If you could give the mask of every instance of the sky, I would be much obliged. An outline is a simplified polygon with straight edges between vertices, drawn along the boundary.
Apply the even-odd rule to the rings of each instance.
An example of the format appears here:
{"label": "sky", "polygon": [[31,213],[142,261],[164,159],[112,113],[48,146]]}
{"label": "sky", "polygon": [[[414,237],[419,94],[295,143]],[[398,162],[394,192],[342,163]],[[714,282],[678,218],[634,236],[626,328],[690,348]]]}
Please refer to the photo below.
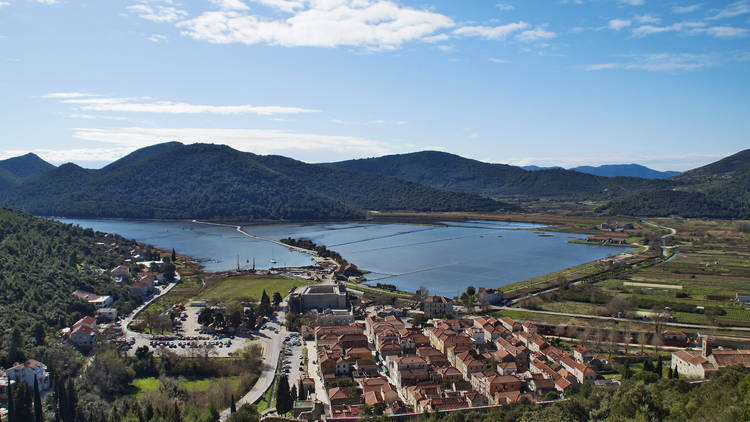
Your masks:
{"label": "sky", "polygon": [[140,147],[167,141],[218,143],[260,154],[280,154],[308,162],[324,162],[426,150],[439,150],[494,163],[574,166],[637,162],[659,170],[688,170],[750,147],[750,0],[711,1],[627,0],[390,0],[0,0],[0,159],[32,152],[55,164],[73,162],[88,168],[100,167]]}

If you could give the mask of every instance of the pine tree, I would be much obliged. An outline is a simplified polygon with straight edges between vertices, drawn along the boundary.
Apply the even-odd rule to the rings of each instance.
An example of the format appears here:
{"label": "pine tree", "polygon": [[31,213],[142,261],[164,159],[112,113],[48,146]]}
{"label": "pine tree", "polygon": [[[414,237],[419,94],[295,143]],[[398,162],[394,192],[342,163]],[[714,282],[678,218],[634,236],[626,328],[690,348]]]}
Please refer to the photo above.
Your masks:
{"label": "pine tree", "polygon": [[292,385],[290,392],[290,396],[292,404],[295,400],[299,399],[298,398],[298,393],[296,385]]}
{"label": "pine tree", "polygon": [[274,306],[278,307],[279,305],[283,300],[279,292],[274,292],[273,297],[273,302]]}
{"label": "pine tree", "polygon": [[174,262],[176,261],[176,253],[174,248],[173,247],[171,257],[171,261]]}
{"label": "pine tree", "polygon": [[298,396],[298,400],[303,401],[301,400],[306,400],[306,392],[304,386],[302,382],[302,379],[300,379],[298,385],[298,390],[297,388]]}
{"label": "pine tree", "polygon": [[33,400],[34,410],[34,418],[35,422],[43,422],[43,412],[42,403],[39,390],[38,380],[35,375],[34,380],[34,390],[33,394],[34,396]]}
{"label": "pine tree", "polygon": [[277,387],[278,390],[277,395],[277,402],[276,409],[280,415],[284,415],[292,409],[292,405],[289,387],[288,380],[286,376],[282,376]]}
{"label": "pine tree", "polygon": [[14,421],[22,422],[33,421],[34,417],[32,409],[32,394],[24,382],[17,382],[15,392],[15,403],[13,404],[14,410]]}
{"label": "pine tree", "polygon": [[674,371],[673,370],[673,375],[674,379],[679,379],[679,373],[676,367]]}
{"label": "pine tree", "polygon": [[236,408],[234,396],[232,393],[231,398],[230,413],[232,413],[232,414],[236,412]]}

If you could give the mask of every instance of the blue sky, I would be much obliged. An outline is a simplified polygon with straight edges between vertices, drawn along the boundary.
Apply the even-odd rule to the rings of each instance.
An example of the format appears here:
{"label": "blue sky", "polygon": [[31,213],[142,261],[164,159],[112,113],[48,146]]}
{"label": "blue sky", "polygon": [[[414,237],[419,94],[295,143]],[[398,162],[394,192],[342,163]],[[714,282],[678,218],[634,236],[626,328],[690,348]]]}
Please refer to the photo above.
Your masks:
{"label": "blue sky", "polygon": [[191,1],[181,0],[0,0],[0,158],[32,151],[57,164],[69,161],[96,168],[140,147],[169,140],[222,143],[254,153],[286,155],[312,163],[431,149],[442,150],[489,162],[564,166],[638,162],[660,170],[686,170],[750,147],[750,0],[720,1],[594,0],[519,1],[235,0]]}

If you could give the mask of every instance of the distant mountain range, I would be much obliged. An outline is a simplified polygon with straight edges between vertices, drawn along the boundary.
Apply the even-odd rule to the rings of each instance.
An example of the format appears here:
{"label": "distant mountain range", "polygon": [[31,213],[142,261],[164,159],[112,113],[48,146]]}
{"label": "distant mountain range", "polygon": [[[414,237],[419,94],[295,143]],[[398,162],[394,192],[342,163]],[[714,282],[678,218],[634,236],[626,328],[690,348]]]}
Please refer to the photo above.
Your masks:
{"label": "distant mountain range", "polygon": [[623,177],[607,178],[558,168],[533,171],[528,171],[516,166],[486,163],[443,152],[433,151],[423,151],[414,153],[386,156],[375,158],[352,160],[326,164],[329,167],[397,177],[438,188],[469,192],[497,198],[519,197],[524,198],[594,199],[599,200],[623,197],[637,192],[648,191],[658,188],[669,188],[671,184],[665,181]]}
{"label": "distant mountain range", "polygon": [[[32,154],[0,161],[0,204],[37,214],[76,217],[167,218],[190,218],[236,220],[325,220],[362,218],[365,210],[439,211],[519,211],[518,200],[598,201],[603,204],[596,211],[608,215],[717,217],[747,218],[750,201],[750,149],[711,164],[667,178],[663,174],[639,165],[618,165],[569,169],[556,168],[527,170],[510,165],[485,163],[442,152],[428,151],[322,164],[309,164],[281,156],[260,156],[219,145],[170,142],[140,149],[99,170],[84,169],[72,163],[55,167]],[[638,173],[639,177],[621,175]]]}
{"label": "distant mountain range", "polygon": [[65,164],[0,192],[0,204],[37,214],[76,217],[161,218],[186,218],[238,220],[322,220],[363,218],[365,209],[432,211],[492,211],[517,208],[479,195],[441,190],[400,179],[381,177],[311,165],[283,157],[262,157],[220,145],[198,144],[188,145],[172,142],[141,149],[99,170],[84,169],[74,164]]}
{"label": "distant mountain range", "polygon": [[[648,179],[663,179],[672,177],[681,173],[674,171],[660,171],[654,170],[642,165],[636,164],[610,164],[612,165],[588,166],[581,166],[568,169],[570,170],[605,177],[636,177]],[[533,171],[555,169],[563,169],[559,166],[551,167],[541,167],[532,165],[521,167],[526,170]]]}

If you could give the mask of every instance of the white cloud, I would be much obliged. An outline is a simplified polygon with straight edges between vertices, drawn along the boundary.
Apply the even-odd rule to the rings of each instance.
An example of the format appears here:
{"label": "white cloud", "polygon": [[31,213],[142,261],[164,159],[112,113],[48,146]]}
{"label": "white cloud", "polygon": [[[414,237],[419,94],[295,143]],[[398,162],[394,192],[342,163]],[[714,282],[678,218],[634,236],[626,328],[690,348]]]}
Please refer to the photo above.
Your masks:
{"label": "white cloud", "polygon": [[[95,142],[99,142],[129,150],[167,141],[179,141],[184,143],[205,142],[225,144],[242,151],[250,151],[261,154],[277,154],[294,150],[298,154],[313,151],[332,151],[352,155],[379,155],[391,153],[391,149],[385,144],[379,141],[349,136],[312,134],[272,129],[181,128],[161,128],[125,127],[123,128],[75,128],[73,134],[74,138]],[[81,159],[88,159],[84,154]]]}
{"label": "white cloud", "polygon": [[0,7],[2,7],[10,5],[10,3],[6,1],[0,1]]}
{"label": "white cloud", "polygon": [[148,39],[151,41],[156,42],[160,42],[166,40],[167,38],[166,36],[159,34],[153,34],[148,37]]}
{"label": "white cloud", "polygon": [[634,16],[634,20],[642,24],[655,24],[661,22],[661,20],[659,17],[649,14],[645,14],[641,15],[638,15]]}
{"label": "white cloud", "polygon": [[722,19],[729,18],[746,14],[750,13],[750,0],[741,0],[733,2],[724,8],[717,11],[715,15],[707,19]]}
{"label": "white cloud", "polygon": [[645,4],[645,0],[618,0],[619,3],[630,6],[639,6]]}
{"label": "white cloud", "polygon": [[40,96],[39,98],[48,99],[61,99],[80,98],[97,97],[101,95],[96,94],[76,92],[59,92],[57,93],[51,93]]}
{"label": "white cloud", "polygon": [[270,7],[278,9],[285,12],[290,13],[297,9],[301,9],[304,5],[304,1],[300,0],[251,0],[251,1]]}
{"label": "white cloud", "polygon": [[246,114],[268,115],[283,114],[296,114],[320,112],[317,110],[297,107],[275,106],[258,106],[246,104],[240,105],[214,105],[192,104],[183,102],[163,101],[143,101],[151,99],[147,97],[133,97],[127,98],[105,97],[80,93],[54,93],[42,96],[41,98],[57,99],[62,103],[76,105],[76,109],[82,111],[140,113],[183,114],[214,114],[223,115]]}
{"label": "white cloud", "polygon": [[497,3],[496,6],[499,10],[507,11],[509,10],[513,10],[514,8],[514,6],[510,4],[506,3]]}
{"label": "white cloud", "polygon": [[529,24],[520,20],[519,22],[496,26],[464,26],[459,28],[454,31],[455,34],[467,36],[475,36],[488,39],[499,40],[507,38],[510,35],[529,27]]}
{"label": "white cloud", "polygon": [[600,64],[593,64],[584,66],[584,70],[591,71],[605,70],[614,69],[618,67],[618,65],[614,63],[604,63]]}
{"label": "white cloud", "polygon": [[224,10],[247,10],[250,8],[240,0],[211,0],[211,2],[219,7]]}
{"label": "white cloud", "polygon": [[126,8],[130,11],[137,14],[141,18],[155,22],[174,22],[184,18],[187,16],[187,12],[174,6],[154,5],[143,3],[126,6]]}
{"label": "white cloud", "polygon": [[707,23],[700,21],[686,21],[664,26],[643,25],[633,29],[633,35],[637,37],[644,37],[649,35],[667,32],[678,32],[690,35],[708,35],[717,38],[734,38],[746,36],[748,31],[743,28],[728,26],[718,26],[708,27]]}
{"label": "white cloud", "polygon": [[57,4],[58,2],[58,0],[37,0],[38,3],[48,5]]}
{"label": "white cloud", "polygon": [[673,12],[679,14],[690,13],[698,10],[703,6],[700,4],[692,4],[694,5],[678,6],[674,6],[672,9]]}
{"label": "white cloud", "polygon": [[508,63],[510,62],[504,59],[494,58],[489,58],[488,60],[493,63],[503,64]]}
{"label": "white cloud", "polygon": [[722,38],[733,38],[742,37],[746,36],[748,32],[746,29],[742,28],[727,26],[717,26],[706,28],[704,31],[708,34],[715,37]]}
{"label": "white cloud", "polygon": [[285,11],[293,11],[293,16],[283,19],[266,17],[245,12],[221,10],[205,12],[196,18],[182,21],[177,24],[183,35],[199,40],[220,44],[232,43],[327,47],[346,46],[364,47],[376,50],[390,50],[399,48],[405,42],[417,41],[436,35],[438,31],[455,26],[452,19],[444,15],[427,10],[402,6],[391,1],[353,0],[307,0],[304,5],[298,2],[259,0],[260,3],[286,7]]}
{"label": "white cloud", "polygon": [[630,26],[632,22],[630,20],[624,19],[613,19],[608,22],[608,27],[611,29],[619,31],[619,30],[624,28]]}
{"label": "white cloud", "polygon": [[517,37],[520,41],[527,42],[533,42],[545,39],[550,39],[555,37],[557,35],[553,32],[547,31],[541,28],[535,28],[537,29],[522,31]]}
{"label": "white cloud", "polygon": [[629,60],[619,63],[613,63],[593,64],[584,66],[584,70],[591,71],[595,71],[615,69],[638,70],[661,72],[690,71],[713,66],[717,64],[719,60],[717,56],[708,54],[676,53],[658,53],[654,54],[632,55],[622,56]]}

